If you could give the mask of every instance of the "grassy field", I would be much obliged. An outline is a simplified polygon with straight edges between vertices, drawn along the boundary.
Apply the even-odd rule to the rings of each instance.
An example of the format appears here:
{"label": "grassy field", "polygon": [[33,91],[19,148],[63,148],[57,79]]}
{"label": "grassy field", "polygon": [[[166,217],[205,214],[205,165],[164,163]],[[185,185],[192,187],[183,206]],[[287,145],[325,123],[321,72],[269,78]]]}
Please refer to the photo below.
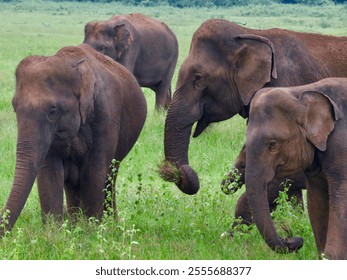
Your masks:
{"label": "grassy field", "polygon": [[[245,121],[238,117],[212,126],[203,135],[191,141],[189,153],[191,166],[198,172],[201,183],[201,190],[196,196],[188,196],[180,192],[175,186],[160,179],[156,170],[163,157],[163,132],[165,113],[154,112],[154,92],[144,89],[148,105],[148,114],[145,126],[136,145],[121,165],[117,183],[117,198],[120,221],[115,222],[112,217],[105,217],[102,223],[81,217],[75,225],[67,217],[62,225],[52,222],[42,225],[36,185],[31,193],[25,207],[12,232],[0,241],[0,258],[7,259],[159,259],[316,259],[316,251],[312,233],[306,213],[297,212],[285,204],[274,215],[279,228],[291,228],[292,234],[304,236],[305,245],[298,253],[285,255],[276,254],[265,245],[256,229],[252,228],[248,234],[238,232],[232,240],[219,238],[228,229],[233,221],[234,206],[241,192],[231,196],[224,195],[220,189],[220,181],[227,172],[245,140]],[[179,67],[188,52],[192,33],[206,20],[212,18],[223,18],[254,28],[269,28],[274,27],[336,35],[347,35],[346,6],[327,6],[322,8],[288,5],[241,7],[226,9],[178,9],[170,7],[135,7],[116,4],[105,4],[27,1],[15,4],[0,3],[0,145],[0,209],[4,206],[11,187],[15,165],[16,121],[11,104],[15,84],[14,71],[20,60],[31,54],[52,55],[61,48],[68,45],[77,45],[82,42],[85,23],[95,20],[104,20],[115,14],[140,12],[166,22],[173,30],[178,38],[180,49],[178,65],[173,83],[175,85]]]}

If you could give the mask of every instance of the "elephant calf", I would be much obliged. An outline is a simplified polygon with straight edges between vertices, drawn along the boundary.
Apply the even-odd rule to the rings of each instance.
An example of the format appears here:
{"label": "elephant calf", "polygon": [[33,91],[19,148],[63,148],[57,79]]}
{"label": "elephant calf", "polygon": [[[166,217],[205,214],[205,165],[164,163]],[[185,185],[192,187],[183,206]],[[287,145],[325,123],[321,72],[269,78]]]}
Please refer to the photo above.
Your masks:
{"label": "elephant calf", "polygon": [[85,35],[84,42],[90,45],[98,51],[112,58],[126,67],[129,71],[133,73],[141,86],[151,88],[156,94],[156,109],[167,108],[171,100],[171,83],[178,57],[178,43],[175,34],[171,31],[167,25],[160,21],[138,13],[133,14],[112,16],[108,21],[99,21],[87,23],[85,27]]}
{"label": "elephant calf", "polygon": [[[289,202],[293,201],[299,206],[304,207],[302,194],[302,190],[307,188],[306,187],[305,177],[303,172],[299,172],[284,179],[274,180],[267,188],[267,198],[270,212],[274,211],[277,205],[276,199],[279,197],[279,193],[285,189],[286,185],[289,187],[287,193]],[[222,189],[224,193],[229,194],[233,193],[240,189],[245,183],[246,155],[246,146],[244,145],[241,150],[241,151],[236,160],[232,170],[222,182]],[[243,193],[238,200],[235,211],[235,218],[242,220],[233,223],[232,229],[241,223],[242,224],[251,225],[253,221],[247,198],[246,193]],[[229,188],[230,184],[233,187]]]}
{"label": "elephant calf", "polygon": [[[18,132],[15,175],[11,191],[4,210],[9,213],[5,227],[0,227],[0,235],[13,227],[28,197],[36,176],[43,218],[49,213],[59,218],[63,215],[63,193],[65,189],[68,213],[73,214],[80,207],[86,215],[101,218],[105,205],[105,183],[112,159],[116,159],[118,163],[125,157],[135,143],[142,129],[146,116],[146,104],[144,96],[136,80],[130,72],[119,64],[94,50],[89,45],[83,44],[76,47],[65,47],[52,56],[30,56],[21,61],[16,70],[16,89],[13,101],[13,106],[17,116]],[[116,193],[114,189],[107,189],[108,193]],[[115,196],[112,203],[115,210]],[[0,225],[4,223],[0,217]]]}
{"label": "elephant calf", "polygon": [[266,243],[273,249],[280,252],[295,251],[303,245],[303,239],[299,237],[282,238],[278,236],[269,212],[266,187],[275,178],[276,180],[304,170],[307,181],[307,201],[310,220],[319,253],[323,253],[326,257],[334,259],[347,259],[347,140],[347,78],[329,78],[308,85],[288,88],[271,88],[258,91],[255,95],[251,104],[247,129],[246,152],[247,156],[246,163],[245,180],[249,205],[255,223]]}

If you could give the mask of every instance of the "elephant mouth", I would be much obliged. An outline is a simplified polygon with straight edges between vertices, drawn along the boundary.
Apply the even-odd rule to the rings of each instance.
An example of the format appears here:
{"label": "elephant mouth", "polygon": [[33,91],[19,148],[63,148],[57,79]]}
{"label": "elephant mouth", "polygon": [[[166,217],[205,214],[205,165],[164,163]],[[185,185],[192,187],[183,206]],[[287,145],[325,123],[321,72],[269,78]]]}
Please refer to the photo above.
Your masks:
{"label": "elephant mouth", "polygon": [[208,126],[210,123],[210,122],[207,117],[206,118],[204,114],[203,116],[197,123],[193,136],[195,138],[199,136]]}
{"label": "elephant mouth", "polygon": [[64,140],[70,137],[70,133],[68,131],[64,130],[58,130],[56,133],[57,138],[60,140]]}

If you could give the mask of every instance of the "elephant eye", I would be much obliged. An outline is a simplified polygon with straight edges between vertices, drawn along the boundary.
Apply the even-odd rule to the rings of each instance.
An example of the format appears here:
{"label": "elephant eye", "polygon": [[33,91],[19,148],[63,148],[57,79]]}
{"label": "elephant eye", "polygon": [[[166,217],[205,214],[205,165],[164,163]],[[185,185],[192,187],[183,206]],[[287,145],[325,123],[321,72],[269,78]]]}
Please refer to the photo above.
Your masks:
{"label": "elephant eye", "polygon": [[97,52],[98,51],[102,53],[105,53],[107,51],[107,47],[103,46],[98,46],[97,48]]}
{"label": "elephant eye", "polygon": [[207,78],[203,76],[200,74],[195,74],[194,80],[193,85],[194,83],[194,88],[198,90],[202,90],[207,87]]}
{"label": "elephant eye", "polygon": [[47,113],[47,117],[49,121],[56,121],[60,116],[60,111],[58,107],[56,106],[52,106],[48,108]]}
{"label": "elephant eye", "polygon": [[275,140],[270,140],[268,143],[268,148],[271,152],[272,151],[276,148],[277,144],[277,141]]}

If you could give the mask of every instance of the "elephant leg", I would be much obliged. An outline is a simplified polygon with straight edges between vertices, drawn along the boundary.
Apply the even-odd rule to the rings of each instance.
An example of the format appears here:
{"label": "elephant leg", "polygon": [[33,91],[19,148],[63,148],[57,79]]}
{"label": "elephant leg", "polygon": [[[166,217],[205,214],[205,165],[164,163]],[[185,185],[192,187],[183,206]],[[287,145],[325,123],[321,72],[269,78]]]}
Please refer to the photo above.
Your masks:
{"label": "elephant leg", "polygon": [[294,206],[299,207],[303,210],[304,210],[304,204],[303,200],[302,191],[301,189],[298,189],[293,186],[291,186],[288,191],[288,201],[294,203]]}
{"label": "elephant leg", "polygon": [[91,217],[95,217],[100,220],[102,217],[104,208],[105,196],[104,190],[106,177],[106,171],[98,166],[95,166],[92,162],[86,166],[81,173],[80,186],[80,193],[81,205],[82,209],[86,216]]}
{"label": "elephant leg", "polygon": [[92,154],[85,160],[86,164],[82,168],[80,172],[80,177],[79,181],[80,191],[81,206],[85,214],[89,217],[95,217],[100,220],[102,217],[105,205],[105,191],[106,181],[108,177],[109,168],[113,157],[112,153],[106,153],[101,146],[97,148],[99,149],[94,149]]}
{"label": "elephant leg", "polygon": [[65,176],[66,177],[65,182],[65,190],[67,209],[68,215],[71,217],[75,217],[78,212],[79,212],[80,208],[80,199],[79,180],[79,176],[80,172],[79,169],[74,163],[66,161],[64,164]]}
{"label": "elephant leg", "polygon": [[324,254],[329,258],[335,259],[346,260],[347,258],[347,204],[346,206],[347,198],[347,181],[345,184],[341,184],[337,183],[333,184],[329,184],[329,220],[326,243],[324,250]]}
{"label": "elephant leg", "polygon": [[232,224],[231,230],[235,229],[236,228],[240,225],[244,224],[248,226],[252,224],[253,222],[252,215],[249,206],[247,198],[246,193],[243,193],[240,197],[237,203],[235,211],[235,217],[236,221]]}
{"label": "elephant leg", "polygon": [[277,184],[277,182],[275,183],[270,185],[268,188],[267,194],[268,198],[269,207],[270,213],[274,211],[275,210],[277,206],[277,202],[276,200],[279,196],[280,191],[283,191],[284,189],[283,185]]}
{"label": "elephant leg", "polygon": [[156,102],[155,106],[157,110],[163,109],[167,109],[171,101],[171,86],[167,87],[167,85],[162,80],[157,87],[152,88],[156,95]]}
{"label": "elephant leg", "polygon": [[162,108],[166,109],[169,107],[171,100],[172,95],[171,88],[171,83],[175,68],[175,64],[174,66],[169,66],[169,69],[161,81],[154,90],[156,93],[156,108],[158,109],[162,109]]}
{"label": "elephant leg", "polygon": [[60,220],[63,216],[64,180],[64,172],[63,165],[61,159],[57,158],[53,156],[47,155],[46,159],[45,159],[43,164],[38,173],[37,179],[37,183],[40,201],[43,221],[45,221],[47,215],[51,214]]}
{"label": "elephant leg", "polygon": [[307,198],[308,210],[309,216],[317,247],[319,254],[323,252],[326,242],[328,226],[329,208],[329,200],[328,187],[326,181],[322,179],[310,178],[309,184],[307,184]]}
{"label": "elephant leg", "polygon": [[80,194],[78,186],[71,185],[67,184],[65,184],[65,191],[66,197],[67,211],[69,216],[73,217],[79,212],[80,206]]}

